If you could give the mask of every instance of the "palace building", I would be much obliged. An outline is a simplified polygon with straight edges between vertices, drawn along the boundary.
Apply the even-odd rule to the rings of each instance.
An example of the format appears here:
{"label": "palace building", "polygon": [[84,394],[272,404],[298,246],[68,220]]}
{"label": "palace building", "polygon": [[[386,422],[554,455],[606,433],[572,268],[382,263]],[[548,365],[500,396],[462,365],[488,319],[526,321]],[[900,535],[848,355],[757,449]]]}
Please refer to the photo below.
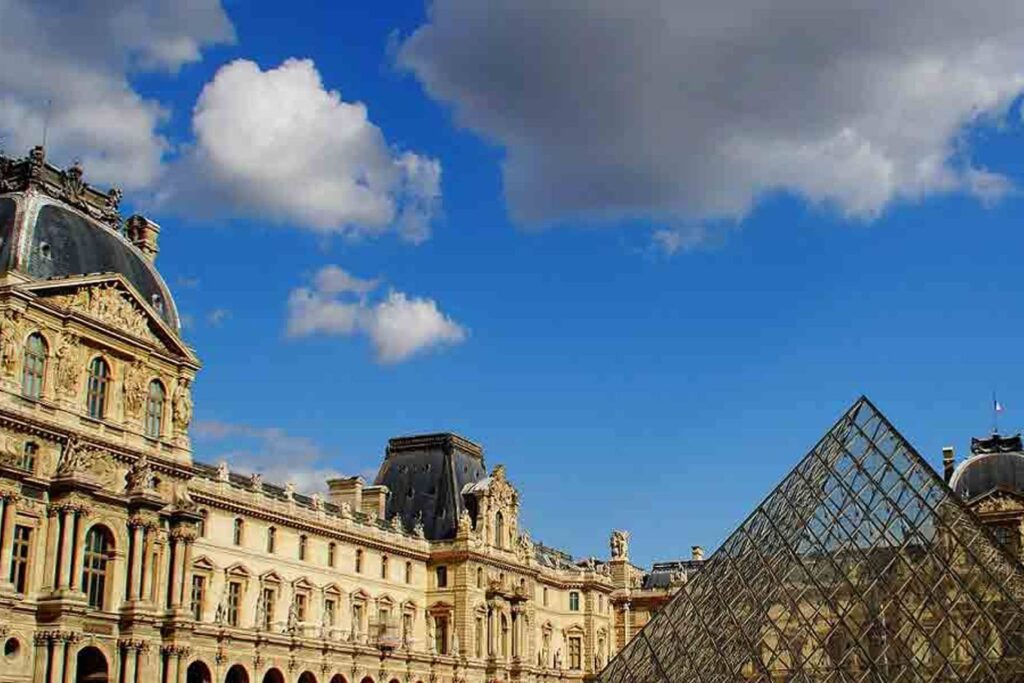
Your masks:
{"label": "palace building", "polygon": [[534,542],[520,526],[520,495],[501,465],[489,469],[480,445],[451,433],[390,439],[375,482],[355,477],[327,481],[323,493],[307,495],[288,485],[194,459],[188,432],[193,412],[191,386],[201,363],[182,338],[173,296],[155,267],[160,227],[143,216],[121,217],[118,191],[101,192],[85,183],[81,167],[59,169],[36,147],[25,159],[0,158],[0,646],[0,683],[453,683],[516,680],[538,682],[574,681],[596,674],[649,615],[630,611],[630,595],[644,593],[645,606],[667,597],[683,575],[676,569],[648,574],[628,562],[628,533],[614,532],[609,559],[574,560],[569,554]]}
{"label": "palace building", "polygon": [[[629,562],[629,532],[612,531],[608,557],[580,559],[532,540],[520,524],[520,495],[503,466],[488,467],[481,445],[450,432],[392,438],[373,483],[357,477],[331,479],[318,494],[194,458],[188,432],[193,412],[191,388],[201,363],[182,338],[174,298],[155,267],[160,226],[143,216],[121,216],[119,191],[101,192],[85,183],[81,167],[57,168],[35,147],[26,158],[0,160],[0,683],[570,683],[602,675],[608,682],[787,680],[802,666],[822,671],[870,667],[886,648],[853,647],[858,638],[878,638],[885,624],[919,624],[927,596],[880,614],[853,579],[840,586],[836,574],[854,555],[823,565],[840,547],[890,557],[895,547],[920,562],[906,564],[928,586],[954,551],[996,557],[990,569],[1009,589],[978,574],[945,573],[974,587],[969,608],[927,606],[929,619],[945,628],[892,634],[934,668],[945,664],[1018,674],[990,662],[1024,648],[1024,627],[1017,622],[1016,573],[985,544],[991,539],[1018,553],[1024,527],[1024,455],[1019,436],[975,440],[970,457],[956,467],[951,450],[944,457],[946,484],[907,479],[894,505],[929,496],[927,505],[875,525],[891,543],[856,535],[846,509],[821,497],[821,487],[892,496],[895,484],[867,477],[858,491],[842,488],[852,465],[815,452],[823,466],[800,465],[783,485],[776,510],[761,509],[708,560],[696,545],[690,559],[657,563],[648,571]],[[980,645],[957,649],[951,625],[984,624]],[[861,620],[842,638],[830,635],[837,614]],[[675,659],[651,658],[647,643],[660,643]],[[802,538],[800,521],[816,524],[813,538]],[[975,527],[979,517],[996,535],[980,537]],[[948,546],[942,555],[928,545],[938,538]],[[872,577],[866,565],[853,563],[859,577]],[[921,464],[903,460],[901,477]],[[888,574],[876,585],[897,586]]]}

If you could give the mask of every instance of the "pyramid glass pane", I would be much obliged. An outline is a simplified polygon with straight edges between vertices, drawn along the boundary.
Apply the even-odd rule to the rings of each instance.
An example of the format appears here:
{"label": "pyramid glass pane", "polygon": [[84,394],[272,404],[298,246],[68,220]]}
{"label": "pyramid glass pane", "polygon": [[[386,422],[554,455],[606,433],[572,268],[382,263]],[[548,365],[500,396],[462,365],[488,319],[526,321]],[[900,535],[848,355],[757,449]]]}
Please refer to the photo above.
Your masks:
{"label": "pyramid glass pane", "polygon": [[860,398],[691,579],[600,674],[601,683],[850,682],[899,682],[1024,681],[1024,569],[995,539],[868,399]]}

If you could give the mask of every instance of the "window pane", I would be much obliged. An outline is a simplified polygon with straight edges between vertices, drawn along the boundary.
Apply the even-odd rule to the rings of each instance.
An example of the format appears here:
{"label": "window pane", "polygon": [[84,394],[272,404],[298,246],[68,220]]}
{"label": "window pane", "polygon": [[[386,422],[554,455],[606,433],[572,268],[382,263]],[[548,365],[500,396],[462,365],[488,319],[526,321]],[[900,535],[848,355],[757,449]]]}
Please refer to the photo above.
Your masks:
{"label": "window pane", "polygon": [[97,419],[103,419],[105,412],[105,404],[109,379],[109,365],[101,358],[94,358],[90,365],[87,392],[87,410],[90,417]]}

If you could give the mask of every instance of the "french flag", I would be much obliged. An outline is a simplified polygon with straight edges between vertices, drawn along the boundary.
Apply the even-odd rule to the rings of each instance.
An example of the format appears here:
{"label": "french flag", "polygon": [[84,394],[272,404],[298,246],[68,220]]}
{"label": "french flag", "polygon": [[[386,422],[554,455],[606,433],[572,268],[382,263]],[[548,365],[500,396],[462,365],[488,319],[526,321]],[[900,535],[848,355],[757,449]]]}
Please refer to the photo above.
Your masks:
{"label": "french flag", "polygon": [[993,408],[996,413],[1000,413],[1004,411],[1004,407],[1003,406],[998,400],[994,399],[993,404],[994,402]]}

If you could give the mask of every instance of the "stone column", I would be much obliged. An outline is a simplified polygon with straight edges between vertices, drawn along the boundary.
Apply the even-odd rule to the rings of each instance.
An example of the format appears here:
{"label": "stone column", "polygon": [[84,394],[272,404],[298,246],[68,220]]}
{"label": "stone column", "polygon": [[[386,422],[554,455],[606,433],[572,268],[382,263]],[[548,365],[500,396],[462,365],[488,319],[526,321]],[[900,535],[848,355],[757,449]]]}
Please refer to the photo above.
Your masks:
{"label": "stone column", "polygon": [[70,584],[69,572],[72,560],[71,560],[73,540],[73,515],[70,509],[66,508],[61,508],[60,513],[60,565],[58,569],[58,590],[67,589]]}
{"label": "stone column", "polygon": [[182,647],[177,651],[176,662],[176,683],[186,683],[187,673],[187,660],[189,652],[186,648]]}
{"label": "stone column", "polygon": [[59,568],[57,564],[58,550],[60,546],[59,529],[59,512],[57,508],[51,505],[47,509],[46,534],[46,540],[44,558],[44,576],[45,586],[51,590],[56,590],[58,583],[58,575]]}
{"label": "stone column", "polygon": [[74,517],[75,521],[72,526],[73,534],[73,547],[71,561],[71,565],[69,569],[69,589],[81,591],[85,588],[77,585],[78,581],[83,565],[83,561],[84,547],[87,523],[87,518],[88,511],[83,508],[77,508],[74,512]]}
{"label": "stone column", "polygon": [[624,643],[628,643],[631,637],[630,630],[630,602],[623,602],[623,621]]}
{"label": "stone column", "polygon": [[129,593],[128,597],[129,601],[138,601],[141,592],[142,558],[142,524],[137,520],[129,520],[129,527],[131,531],[130,546],[130,566]]}
{"label": "stone column", "polygon": [[138,652],[133,643],[127,643],[123,645],[125,656],[125,671],[123,683],[136,683],[137,672]]}
{"label": "stone column", "polygon": [[181,579],[179,583],[180,588],[179,601],[179,607],[190,609],[192,562],[194,535],[186,533],[182,537],[179,547],[181,551],[181,562],[179,563]]}
{"label": "stone column", "polygon": [[64,645],[65,654],[64,677],[65,683],[75,683],[77,678],[77,649],[75,646],[79,640],[79,634],[66,634]]}
{"label": "stone column", "polygon": [[17,511],[16,506],[18,495],[13,491],[0,491],[0,590],[13,589],[13,585],[9,581],[11,566],[14,529]]}
{"label": "stone column", "polygon": [[183,552],[182,544],[179,536],[176,532],[172,532],[168,540],[169,566],[169,574],[167,578],[170,589],[170,602],[169,607],[173,610],[177,610],[181,603],[181,587],[179,582],[181,578],[180,563]]}
{"label": "stone column", "polygon": [[52,650],[51,673],[50,683],[64,683],[65,679],[65,671],[67,644],[65,640],[58,635],[52,639]]}
{"label": "stone column", "polygon": [[141,565],[142,575],[141,579],[142,591],[140,599],[145,602],[150,600],[152,596],[152,590],[153,567],[152,567],[154,544],[156,529],[155,525],[147,524],[145,530],[143,548],[143,560]]}

